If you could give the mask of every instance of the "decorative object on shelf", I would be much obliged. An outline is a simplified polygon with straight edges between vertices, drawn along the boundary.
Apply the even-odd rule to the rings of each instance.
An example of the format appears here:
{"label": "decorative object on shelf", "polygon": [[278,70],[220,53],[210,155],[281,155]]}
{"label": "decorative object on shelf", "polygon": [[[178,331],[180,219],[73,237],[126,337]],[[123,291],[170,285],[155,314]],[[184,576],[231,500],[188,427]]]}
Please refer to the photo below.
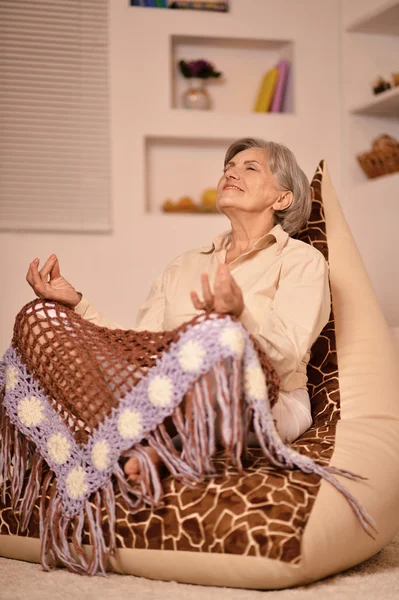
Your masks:
{"label": "decorative object on shelf", "polygon": [[179,62],[179,66],[181,74],[186,78],[198,78],[202,79],[217,78],[221,77],[222,73],[215,70],[214,65],[210,62],[206,60],[202,59],[189,61],[181,60]]}
{"label": "decorative object on shelf", "polygon": [[163,203],[162,208],[164,212],[195,212],[195,202],[191,197],[187,196],[183,196],[177,202],[171,201],[173,200],[168,199]]}
{"label": "decorative object on shelf", "polygon": [[391,136],[387,134],[382,134],[375,139],[372,144],[372,150],[374,151],[394,149],[395,150],[399,148],[399,143],[396,139]]}
{"label": "decorative object on shelf", "polygon": [[373,82],[372,87],[374,94],[379,94],[391,88],[391,83],[385,80],[383,77],[380,76]]}
{"label": "decorative object on shelf", "polygon": [[203,59],[190,61],[180,60],[179,65],[180,72],[189,83],[188,87],[183,94],[182,101],[184,108],[206,110],[211,108],[211,99],[205,84],[205,81],[211,78],[220,78],[222,73],[215,70],[213,64]]}
{"label": "decorative object on shelf", "polygon": [[267,72],[262,79],[254,109],[254,112],[282,112],[284,103],[290,64],[288,60],[281,60],[278,64]]}
{"label": "decorative object on shelf", "polygon": [[211,108],[211,100],[210,96],[206,87],[205,81],[201,79],[194,78],[189,80],[188,85],[182,96],[182,103],[184,108],[189,109],[207,110]]}
{"label": "decorative object on shelf", "polygon": [[217,197],[218,193],[216,188],[208,188],[203,192],[202,197],[202,206],[211,209],[216,209]]}
{"label": "decorative object on shelf", "polygon": [[394,87],[399,86],[399,72],[397,73],[392,73],[392,79],[393,85]]}
{"label": "decorative object on shelf", "polygon": [[184,0],[179,1],[169,0],[130,0],[130,6],[141,7],[158,8],[181,9],[189,9],[222,12],[228,12],[229,8],[229,2],[220,0],[208,1],[200,1],[192,0],[194,1]]}
{"label": "decorative object on shelf", "polygon": [[169,8],[176,9],[188,9],[201,10],[221,12],[228,12],[229,8],[229,3],[226,1],[192,1],[188,0],[174,1],[169,0]]}
{"label": "decorative object on shelf", "polygon": [[130,0],[130,5],[133,6],[147,7],[160,8],[168,8],[168,4],[167,0]]}
{"label": "decorative object on shelf", "polygon": [[376,138],[372,144],[372,151],[357,155],[357,159],[361,167],[368,178],[375,178],[384,175],[399,172],[399,142],[392,137],[386,134],[383,134]]}
{"label": "decorative object on shelf", "polygon": [[162,211],[172,213],[218,213],[216,205],[217,197],[217,190],[214,188],[208,188],[203,192],[200,203],[196,203],[190,196],[183,196],[176,202],[170,199],[165,200],[162,206]]}

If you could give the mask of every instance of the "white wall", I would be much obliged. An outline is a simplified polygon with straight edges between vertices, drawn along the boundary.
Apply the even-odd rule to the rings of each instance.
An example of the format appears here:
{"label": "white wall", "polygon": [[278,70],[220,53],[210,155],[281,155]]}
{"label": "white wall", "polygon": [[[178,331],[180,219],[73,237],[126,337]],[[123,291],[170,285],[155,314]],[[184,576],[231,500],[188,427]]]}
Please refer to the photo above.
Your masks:
{"label": "white wall", "polygon": [[[111,0],[110,5],[110,44],[113,199],[114,231],[110,235],[0,233],[2,304],[0,319],[0,352],[9,345],[14,315],[32,296],[24,278],[29,263],[36,255],[43,259],[53,251],[59,256],[63,273],[77,288],[93,299],[101,310],[125,326],[133,325],[136,311],[146,294],[151,281],[172,257],[188,248],[207,243],[214,234],[228,227],[224,217],[215,216],[165,215],[159,212],[146,213],[146,171],[144,147],[144,136],[216,138],[220,141],[253,135],[284,142],[292,148],[310,178],[320,159],[326,158],[337,189],[341,189],[341,130],[340,13],[338,0],[323,0],[323,11],[318,0],[231,0],[231,12],[225,15],[128,7],[128,0]],[[295,114],[277,116],[220,112],[196,114],[170,108],[172,82],[169,52],[171,34],[293,40],[295,67]],[[154,169],[152,174],[158,187],[164,182],[166,190],[180,174],[171,169],[168,176]],[[201,176],[201,152],[192,162],[191,175],[194,181]],[[355,222],[358,214],[349,206],[344,208]],[[372,224],[374,216],[372,212],[367,218]],[[367,243],[361,246],[367,254]],[[220,148],[220,169],[223,154]]]}
{"label": "white wall", "polygon": [[397,233],[397,224],[399,216],[399,173],[368,180],[357,163],[355,157],[358,153],[370,151],[372,139],[383,133],[387,133],[399,139],[399,109],[395,118],[384,118],[349,114],[350,108],[367,103],[372,97],[372,83],[378,75],[388,77],[399,69],[399,35],[390,36],[348,32],[345,28],[362,17],[375,14],[379,10],[394,4],[393,0],[342,0],[342,184],[341,200],[348,220],[387,320],[392,327],[399,326],[399,272],[397,266],[397,258],[399,254],[399,239]]}

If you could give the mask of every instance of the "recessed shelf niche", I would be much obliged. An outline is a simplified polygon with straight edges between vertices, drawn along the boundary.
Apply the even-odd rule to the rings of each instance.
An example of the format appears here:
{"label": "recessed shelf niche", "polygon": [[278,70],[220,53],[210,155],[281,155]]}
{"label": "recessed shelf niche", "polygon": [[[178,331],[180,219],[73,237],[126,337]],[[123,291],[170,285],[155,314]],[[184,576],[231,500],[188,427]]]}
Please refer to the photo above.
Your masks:
{"label": "recessed shelf niche", "polygon": [[[189,196],[194,202],[200,203],[204,189],[215,188],[222,174],[224,156],[228,147],[234,139],[211,138],[157,137],[145,137],[146,200],[146,210],[150,213],[161,213],[163,202],[167,199],[176,201],[185,196]],[[194,213],[194,217],[201,219],[203,215],[198,215]],[[218,218],[217,214],[211,216]],[[175,215],[180,213],[169,213]]]}
{"label": "recessed shelf niche", "polygon": [[217,70],[223,72],[223,78],[208,80],[207,85],[212,101],[212,110],[228,113],[247,113],[253,111],[263,77],[265,73],[283,59],[289,60],[291,64],[285,97],[284,112],[294,112],[294,84],[295,76],[294,53],[294,45],[292,41],[286,40],[274,40],[239,38],[172,35],[170,44],[172,88],[171,108],[182,109],[182,95],[189,82],[180,74],[178,63],[181,59],[186,60],[204,59],[212,62]]}

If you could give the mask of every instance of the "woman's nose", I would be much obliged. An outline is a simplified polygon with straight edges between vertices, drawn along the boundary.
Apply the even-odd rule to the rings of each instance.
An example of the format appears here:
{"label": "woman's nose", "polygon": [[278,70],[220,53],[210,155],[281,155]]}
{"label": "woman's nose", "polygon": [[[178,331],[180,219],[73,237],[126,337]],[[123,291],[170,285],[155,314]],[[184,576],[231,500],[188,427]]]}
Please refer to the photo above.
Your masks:
{"label": "woman's nose", "polygon": [[238,179],[238,174],[234,167],[230,167],[226,172],[226,174],[225,174],[227,179]]}

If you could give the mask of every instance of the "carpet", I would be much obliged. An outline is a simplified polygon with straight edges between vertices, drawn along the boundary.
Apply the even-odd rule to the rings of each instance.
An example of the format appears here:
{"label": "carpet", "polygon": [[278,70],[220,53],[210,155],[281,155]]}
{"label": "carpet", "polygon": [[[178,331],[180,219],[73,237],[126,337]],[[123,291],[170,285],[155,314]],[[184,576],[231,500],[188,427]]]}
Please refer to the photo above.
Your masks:
{"label": "carpet", "polygon": [[399,534],[391,543],[371,559],[345,572],[310,585],[292,589],[266,592],[249,590],[197,586],[170,582],[154,581],[131,576],[110,575],[108,578],[100,577],[89,578],[71,574],[62,569],[49,573],[42,572],[40,565],[0,558],[0,600],[124,600],[202,600],[206,599],[229,600],[260,600],[265,597],[269,600],[327,600],[331,599],[358,600],[397,600],[399,596]]}

